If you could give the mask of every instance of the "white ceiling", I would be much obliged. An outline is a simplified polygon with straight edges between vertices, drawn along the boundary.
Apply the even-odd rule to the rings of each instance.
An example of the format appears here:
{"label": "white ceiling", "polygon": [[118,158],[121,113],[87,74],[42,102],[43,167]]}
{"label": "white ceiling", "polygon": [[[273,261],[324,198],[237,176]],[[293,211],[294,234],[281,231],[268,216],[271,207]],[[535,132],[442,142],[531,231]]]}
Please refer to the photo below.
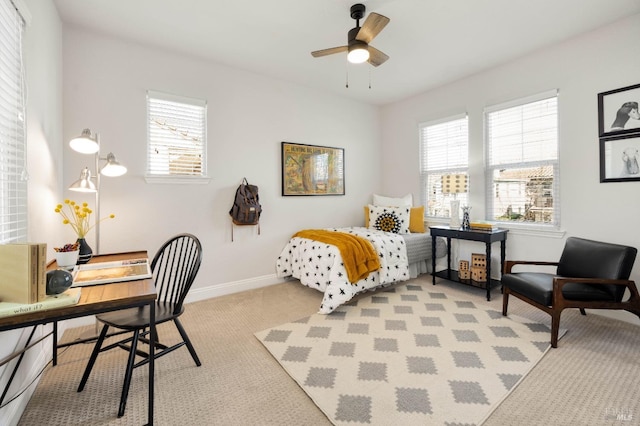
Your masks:
{"label": "white ceiling", "polygon": [[[348,30],[356,25],[348,13],[354,0],[54,0],[63,22],[101,33],[198,57],[218,63],[332,92],[374,105],[384,105],[504,63],[533,51],[640,12],[640,0],[363,0],[368,13],[373,11],[390,18],[390,23],[370,44],[391,57],[387,62],[376,68],[367,64],[347,65],[345,53],[314,59],[309,52],[346,44]],[[348,72],[349,88],[344,88]]]}

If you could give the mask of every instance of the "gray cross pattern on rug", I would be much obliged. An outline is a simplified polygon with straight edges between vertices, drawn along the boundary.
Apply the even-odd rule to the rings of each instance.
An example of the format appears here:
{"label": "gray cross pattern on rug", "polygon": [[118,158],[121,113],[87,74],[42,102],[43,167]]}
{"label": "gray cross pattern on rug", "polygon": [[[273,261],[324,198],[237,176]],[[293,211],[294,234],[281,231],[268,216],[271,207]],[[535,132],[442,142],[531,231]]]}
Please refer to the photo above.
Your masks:
{"label": "gray cross pattern on rug", "polygon": [[352,395],[340,395],[339,397],[337,410],[335,415],[337,420],[341,420],[347,422],[352,422],[366,424],[371,423],[371,411],[372,401],[371,397]]}
{"label": "gray cross pattern on rug", "polygon": [[386,381],[387,381],[387,366],[385,363],[373,362],[360,362],[359,365],[358,375],[357,376],[358,380]]}
{"label": "gray cross pattern on rug", "polygon": [[333,342],[329,351],[329,355],[333,356],[344,357],[353,357],[355,349],[355,343],[349,342]]}
{"label": "gray cross pattern on rug", "polygon": [[305,381],[305,385],[316,387],[332,388],[334,387],[336,375],[338,370],[334,368],[311,367]]}
{"label": "gray cross pattern on rug", "polygon": [[426,389],[416,388],[396,388],[396,404],[398,412],[411,412],[428,414],[432,413],[432,409],[428,391]]}
{"label": "gray cross pattern on rug", "polygon": [[482,387],[478,382],[466,381],[450,381],[449,384],[455,401],[459,403],[472,404],[490,404]]}

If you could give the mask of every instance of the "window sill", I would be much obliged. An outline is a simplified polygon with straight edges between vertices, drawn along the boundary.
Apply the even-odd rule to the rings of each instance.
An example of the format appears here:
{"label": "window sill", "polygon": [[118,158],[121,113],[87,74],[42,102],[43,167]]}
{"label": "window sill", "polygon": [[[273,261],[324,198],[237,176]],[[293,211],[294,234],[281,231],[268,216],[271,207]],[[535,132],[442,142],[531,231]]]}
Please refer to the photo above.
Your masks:
{"label": "window sill", "polygon": [[191,176],[166,176],[146,175],[144,180],[148,183],[157,184],[207,184],[211,181],[209,177]]}
{"label": "window sill", "polygon": [[564,237],[566,231],[557,228],[541,226],[537,225],[515,224],[498,223],[497,226],[501,228],[508,229],[510,233],[517,235],[535,236],[559,239]]}

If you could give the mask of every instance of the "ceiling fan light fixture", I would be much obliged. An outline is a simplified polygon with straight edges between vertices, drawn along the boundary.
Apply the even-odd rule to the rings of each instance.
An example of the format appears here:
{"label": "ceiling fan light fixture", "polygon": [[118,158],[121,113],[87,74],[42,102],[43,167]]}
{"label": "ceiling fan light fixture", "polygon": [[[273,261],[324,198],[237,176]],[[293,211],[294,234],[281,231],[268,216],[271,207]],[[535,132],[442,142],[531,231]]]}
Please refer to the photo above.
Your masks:
{"label": "ceiling fan light fixture", "polygon": [[366,43],[358,42],[359,43],[354,43],[349,46],[347,59],[350,63],[359,64],[367,61],[370,55]]}

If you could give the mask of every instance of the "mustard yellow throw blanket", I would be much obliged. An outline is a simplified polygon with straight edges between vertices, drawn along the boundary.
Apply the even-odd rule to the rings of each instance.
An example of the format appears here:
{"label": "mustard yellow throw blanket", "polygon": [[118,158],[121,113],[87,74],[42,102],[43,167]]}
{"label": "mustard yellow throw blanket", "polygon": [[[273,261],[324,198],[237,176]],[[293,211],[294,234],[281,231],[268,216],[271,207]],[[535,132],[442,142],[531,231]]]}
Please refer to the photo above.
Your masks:
{"label": "mustard yellow throw blanket", "polygon": [[370,272],[377,271],[380,267],[380,262],[372,244],[367,240],[358,236],[342,232],[314,229],[298,231],[293,237],[299,237],[318,241],[336,246],[339,250],[350,282],[354,284],[360,280],[366,278]]}

